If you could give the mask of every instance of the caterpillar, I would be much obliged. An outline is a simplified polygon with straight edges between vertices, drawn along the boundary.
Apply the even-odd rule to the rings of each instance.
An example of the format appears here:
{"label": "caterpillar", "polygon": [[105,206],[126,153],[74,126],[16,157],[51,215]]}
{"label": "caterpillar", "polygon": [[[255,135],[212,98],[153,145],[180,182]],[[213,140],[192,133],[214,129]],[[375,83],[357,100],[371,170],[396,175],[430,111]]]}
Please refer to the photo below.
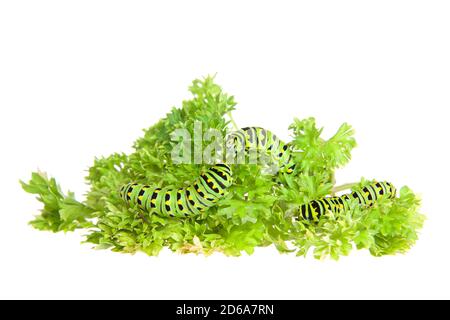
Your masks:
{"label": "caterpillar", "polygon": [[209,208],[216,205],[217,202],[226,195],[228,189],[232,183],[232,175],[231,168],[225,164],[216,164],[198,177],[190,186],[182,188],[167,187],[163,188],[152,187],[144,184],[131,183],[123,186],[120,190],[120,196],[128,205],[137,207],[146,212],[152,213],[154,212],[164,216],[177,217],[186,217],[195,214],[199,214]]}
{"label": "caterpillar", "polygon": [[396,188],[390,182],[377,182],[366,186],[359,191],[355,191],[349,194],[346,194],[340,197],[328,197],[318,200],[314,200],[301,206],[299,212],[303,219],[316,221],[323,215],[330,211],[337,214],[349,209],[349,204],[352,199],[355,199],[360,205],[369,207],[374,205],[377,200],[382,197],[395,198],[396,194]]}
{"label": "caterpillar", "polygon": [[294,172],[295,166],[290,148],[272,132],[263,128],[257,127],[246,127],[231,133],[227,138],[227,148],[230,148],[234,146],[235,153],[243,152],[247,155],[250,150],[254,150],[258,152],[263,152],[271,155],[271,156],[279,165],[280,172],[291,174]]}

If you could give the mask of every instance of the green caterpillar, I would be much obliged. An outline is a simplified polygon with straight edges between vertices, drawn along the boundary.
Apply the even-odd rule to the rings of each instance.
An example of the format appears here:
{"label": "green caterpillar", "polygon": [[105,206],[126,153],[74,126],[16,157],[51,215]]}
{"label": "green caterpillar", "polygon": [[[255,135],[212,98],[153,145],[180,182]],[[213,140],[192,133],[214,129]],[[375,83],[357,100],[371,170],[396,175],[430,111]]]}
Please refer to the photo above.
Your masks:
{"label": "green caterpillar", "polygon": [[217,201],[226,195],[228,189],[232,183],[232,175],[231,168],[225,164],[217,164],[198,177],[193,184],[187,187],[178,189],[173,187],[157,188],[142,184],[131,183],[126,185],[121,188],[120,193],[121,198],[130,206],[136,206],[145,211],[150,213],[154,212],[164,216],[179,217],[186,217],[193,214],[199,214],[212,206],[216,205]]}
{"label": "green caterpillar", "polygon": [[390,182],[376,182],[361,189],[361,190],[346,194],[340,197],[329,197],[318,200],[314,200],[301,206],[299,212],[303,219],[316,221],[323,215],[330,211],[338,214],[345,210],[349,209],[349,204],[352,199],[355,199],[360,205],[367,206],[373,206],[378,199],[382,197],[395,198],[396,194],[396,189]]}
{"label": "green caterpillar", "polygon": [[227,148],[234,146],[236,154],[239,152],[245,152],[247,155],[250,150],[253,150],[263,153],[270,154],[274,160],[278,163],[279,168],[282,173],[292,174],[294,172],[295,166],[291,152],[287,144],[282,141],[274,134],[270,131],[259,127],[247,127],[231,133],[227,139]]}

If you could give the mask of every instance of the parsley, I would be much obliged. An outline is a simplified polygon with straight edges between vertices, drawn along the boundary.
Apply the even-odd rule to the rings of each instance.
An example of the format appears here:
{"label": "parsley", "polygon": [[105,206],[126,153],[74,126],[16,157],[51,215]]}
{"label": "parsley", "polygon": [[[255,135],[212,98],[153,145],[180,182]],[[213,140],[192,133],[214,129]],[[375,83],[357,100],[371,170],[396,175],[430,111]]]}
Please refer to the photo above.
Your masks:
{"label": "parsley", "polygon": [[[322,129],[318,128],[314,119],[295,120],[290,126],[293,138],[290,143],[297,165],[295,174],[282,178],[281,184],[268,175],[262,174],[263,166],[254,164],[235,166],[233,173],[234,184],[230,189],[230,195],[217,206],[200,215],[182,219],[143,214],[127,207],[119,197],[118,191],[121,186],[131,181],[179,186],[181,181],[187,184],[204,169],[207,165],[173,164],[171,158],[172,145],[170,135],[175,129],[184,128],[193,133],[194,122],[202,121],[204,131],[213,128],[225,134],[234,122],[230,115],[236,104],[233,97],[224,93],[211,76],[201,80],[195,80],[190,88],[193,98],[183,102],[181,108],[173,108],[167,116],[145,131],[143,136],[134,143],[134,152],[129,155],[119,153],[95,160],[86,179],[91,188],[83,202],[77,201],[71,192],[64,193],[54,179],[41,172],[33,173],[29,183],[21,182],[25,191],[37,195],[38,200],[43,203],[43,210],[30,224],[37,229],[56,232],[83,229],[87,231],[86,242],[94,244],[98,248],[129,253],[142,251],[150,255],[156,255],[165,247],[177,252],[210,254],[214,252],[222,252],[227,255],[237,256],[244,252],[251,254],[255,247],[273,245],[281,252],[294,252],[298,255],[306,255],[311,249],[315,258],[331,257],[335,259],[348,254],[354,248],[367,249],[375,256],[406,252],[418,238],[417,232],[423,226],[424,216],[419,213],[420,199],[408,188],[403,186],[397,199],[381,199],[373,208],[363,208],[355,204],[337,218],[331,214],[323,216],[318,223],[294,219],[298,212],[299,206],[313,199],[324,197],[344,188],[334,186],[334,172],[349,162],[352,150],[356,145],[351,125],[343,124],[332,138],[325,140],[322,136]],[[359,186],[371,183],[363,179]]]}

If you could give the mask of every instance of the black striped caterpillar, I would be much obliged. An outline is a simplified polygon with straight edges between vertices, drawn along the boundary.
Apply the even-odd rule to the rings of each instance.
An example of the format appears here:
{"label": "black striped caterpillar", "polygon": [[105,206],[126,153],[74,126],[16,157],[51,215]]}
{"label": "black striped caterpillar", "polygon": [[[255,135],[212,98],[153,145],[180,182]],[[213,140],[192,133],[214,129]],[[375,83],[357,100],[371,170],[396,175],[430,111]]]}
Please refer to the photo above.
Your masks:
{"label": "black striped caterpillar", "polygon": [[301,206],[299,212],[303,219],[317,221],[320,217],[328,212],[332,212],[338,214],[349,208],[350,201],[353,199],[357,201],[360,205],[369,207],[374,205],[376,201],[382,197],[395,198],[396,194],[396,189],[390,182],[377,182],[366,186],[360,190],[338,197],[328,197],[310,202]]}
{"label": "black striped caterpillar", "polygon": [[231,169],[228,165],[222,164],[217,164],[198,177],[193,184],[187,187],[178,189],[173,187],[157,188],[142,184],[138,184],[134,183],[123,186],[120,191],[121,198],[127,203],[132,206],[137,206],[144,211],[151,213],[154,212],[164,216],[179,217],[185,217],[194,214],[198,214],[215,205],[219,199],[225,196],[228,188],[232,183],[232,176]]}
{"label": "black striped caterpillar", "polygon": [[242,151],[248,154],[251,149],[259,153],[264,153],[270,155],[278,164],[280,171],[284,173],[291,174],[294,172],[295,166],[290,149],[287,144],[286,144],[270,131],[259,127],[247,127],[231,133],[227,139],[227,148],[234,146],[236,154]]}
{"label": "black striped caterpillar", "polygon": [[[217,204],[217,202],[227,194],[228,189],[232,184],[232,172],[230,166],[226,164],[216,164],[194,181],[192,185],[182,188],[169,187],[161,188],[152,187],[148,185],[132,183],[123,186],[120,191],[120,196],[128,205],[133,206],[150,213],[154,212],[163,216],[184,217],[191,215],[196,215]],[[271,132],[262,128],[252,127],[246,127],[232,133],[228,136],[226,141],[227,147],[232,147],[236,154],[241,150],[248,153],[250,149],[270,154],[274,160],[278,163],[281,171],[287,174],[292,174],[295,168],[290,151],[287,145]]]}

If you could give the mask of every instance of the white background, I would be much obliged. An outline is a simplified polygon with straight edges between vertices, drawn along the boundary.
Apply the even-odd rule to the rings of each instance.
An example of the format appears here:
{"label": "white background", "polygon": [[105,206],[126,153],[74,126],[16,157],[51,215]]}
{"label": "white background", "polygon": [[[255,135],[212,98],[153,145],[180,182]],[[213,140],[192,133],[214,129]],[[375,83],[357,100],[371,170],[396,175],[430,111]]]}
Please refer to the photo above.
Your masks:
{"label": "white background", "polygon": [[[450,79],[450,6],[448,1],[156,1],[90,1],[2,1],[0,5],[0,100],[1,120],[0,298],[268,298],[450,298],[449,216],[448,191]],[[143,254],[131,255],[91,250],[91,245],[81,245],[81,233],[57,234],[35,231],[26,224],[40,208],[39,203],[20,189],[18,179],[29,179],[30,172],[39,168],[58,178],[64,188],[72,189],[80,199],[87,190],[83,178],[94,157],[122,151],[130,153],[132,142],[148,127],[189,96],[186,88],[194,78],[218,72],[217,82],[239,102],[235,117],[240,126],[262,125],[288,140],[288,126],[294,117],[314,116],[329,136],[345,120],[354,126],[358,143],[351,164],[337,174],[339,183],[357,180],[361,177],[387,179],[399,186],[408,185],[423,196],[423,210],[428,219],[417,244],[408,254],[393,257],[373,258],[366,252],[355,252],[337,262],[298,258],[293,255],[279,255],[274,248],[258,249],[253,256],[227,258],[219,254],[209,257],[175,254],[167,251],[152,259]]]}

